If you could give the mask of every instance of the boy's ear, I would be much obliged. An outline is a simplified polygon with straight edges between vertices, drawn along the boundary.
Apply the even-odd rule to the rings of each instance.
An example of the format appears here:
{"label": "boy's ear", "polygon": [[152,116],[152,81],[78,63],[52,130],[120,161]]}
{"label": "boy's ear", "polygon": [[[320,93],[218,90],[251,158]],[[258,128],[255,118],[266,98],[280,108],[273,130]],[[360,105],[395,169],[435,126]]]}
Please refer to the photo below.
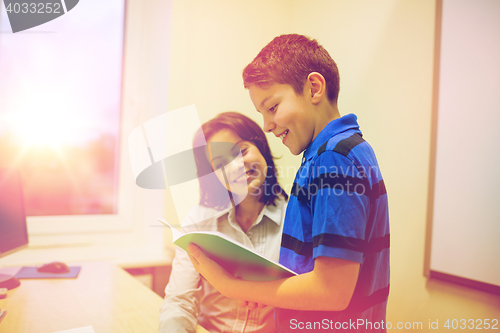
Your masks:
{"label": "boy's ear", "polygon": [[326,98],[326,81],[322,75],[320,73],[316,72],[312,72],[308,75],[307,80],[308,88],[312,102],[315,104],[319,103],[325,96]]}

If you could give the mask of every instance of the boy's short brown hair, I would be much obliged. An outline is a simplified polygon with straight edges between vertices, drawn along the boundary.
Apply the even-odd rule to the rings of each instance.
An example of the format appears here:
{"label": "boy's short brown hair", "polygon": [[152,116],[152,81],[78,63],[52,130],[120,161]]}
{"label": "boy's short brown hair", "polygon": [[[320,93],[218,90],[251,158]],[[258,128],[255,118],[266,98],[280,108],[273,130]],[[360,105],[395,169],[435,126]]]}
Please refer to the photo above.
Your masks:
{"label": "boy's short brown hair", "polygon": [[339,90],[339,75],[337,65],[326,50],[317,41],[306,36],[295,34],[289,34],[276,37],[262,49],[252,62],[243,69],[243,79],[245,88],[256,85],[263,89],[275,83],[282,84],[290,84],[298,95],[302,94],[304,85],[308,76],[312,72],[318,72],[325,78],[326,82],[328,100],[333,103],[337,101]]}

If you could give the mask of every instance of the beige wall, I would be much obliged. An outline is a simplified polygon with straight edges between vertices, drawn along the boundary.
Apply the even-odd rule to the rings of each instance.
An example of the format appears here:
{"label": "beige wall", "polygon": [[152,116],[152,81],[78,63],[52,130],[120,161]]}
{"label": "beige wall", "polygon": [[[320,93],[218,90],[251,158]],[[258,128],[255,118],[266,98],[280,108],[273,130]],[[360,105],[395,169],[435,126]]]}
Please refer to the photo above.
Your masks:
{"label": "beige wall", "polygon": [[[500,297],[447,283],[426,279],[423,275],[428,189],[432,100],[435,0],[321,1],[202,1],[173,0],[172,5],[171,39],[168,90],[168,110],[195,103],[203,123],[221,111],[237,110],[262,123],[241,83],[241,71],[267,42],[278,34],[296,32],[314,37],[327,48],[339,67],[341,78],[341,90],[339,104],[341,114],[355,113],[366,138],[376,150],[389,194],[391,232],[391,289],[387,320],[393,323],[421,321],[426,331],[429,321],[438,319],[441,326],[448,319],[491,319],[500,317]],[[277,163],[286,170],[287,166],[298,166],[299,158],[291,156],[276,138],[268,136],[275,156],[284,156]],[[281,182],[288,188],[293,180],[293,173],[290,167]]]}

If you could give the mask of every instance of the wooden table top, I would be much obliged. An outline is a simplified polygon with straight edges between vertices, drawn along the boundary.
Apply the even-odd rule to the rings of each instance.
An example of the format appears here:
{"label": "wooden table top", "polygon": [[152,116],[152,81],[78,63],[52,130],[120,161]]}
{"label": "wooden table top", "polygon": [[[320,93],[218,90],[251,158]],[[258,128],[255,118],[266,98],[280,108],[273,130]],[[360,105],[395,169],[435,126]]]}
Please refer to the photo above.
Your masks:
{"label": "wooden table top", "polygon": [[158,332],[158,313],[163,299],[138,281],[122,269],[115,265],[108,262],[89,262],[80,264],[69,264],[69,266],[82,266],[78,278],[74,279],[22,279],[19,287],[8,291],[6,299],[0,299],[0,308],[7,309],[8,313],[0,325],[0,332],[10,333],[14,332],[24,333],[49,333],[91,325],[96,333],[121,332]]}

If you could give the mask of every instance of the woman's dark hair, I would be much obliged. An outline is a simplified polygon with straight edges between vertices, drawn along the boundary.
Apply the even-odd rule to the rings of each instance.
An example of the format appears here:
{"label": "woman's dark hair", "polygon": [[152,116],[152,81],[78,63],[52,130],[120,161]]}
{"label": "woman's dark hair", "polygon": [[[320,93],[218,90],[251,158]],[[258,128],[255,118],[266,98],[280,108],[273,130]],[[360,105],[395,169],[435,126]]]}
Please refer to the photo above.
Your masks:
{"label": "woman's dark hair", "polygon": [[229,196],[219,194],[229,191],[214,177],[202,177],[213,170],[205,152],[206,143],[214,135],[221,130],[226,129],[234,131],[240,138],[253,144],[257,147],[267,163],[267,173],[262,189],[262,195],[259,201],[265,203],[265,205],[275,204],[275,200],[281,195],[288,200],[288,196],[279,184],[277,178],[277,173],[269,145],[263,131],[260,126],[251,119],[244,115],[236,112],[225,112],[219,114],[214,118],[203,124],[194,137],[193,144],[198,178],[200,185],[200,205],[220,209],[226,208],[229,204],[229,200],[221,199]]}

